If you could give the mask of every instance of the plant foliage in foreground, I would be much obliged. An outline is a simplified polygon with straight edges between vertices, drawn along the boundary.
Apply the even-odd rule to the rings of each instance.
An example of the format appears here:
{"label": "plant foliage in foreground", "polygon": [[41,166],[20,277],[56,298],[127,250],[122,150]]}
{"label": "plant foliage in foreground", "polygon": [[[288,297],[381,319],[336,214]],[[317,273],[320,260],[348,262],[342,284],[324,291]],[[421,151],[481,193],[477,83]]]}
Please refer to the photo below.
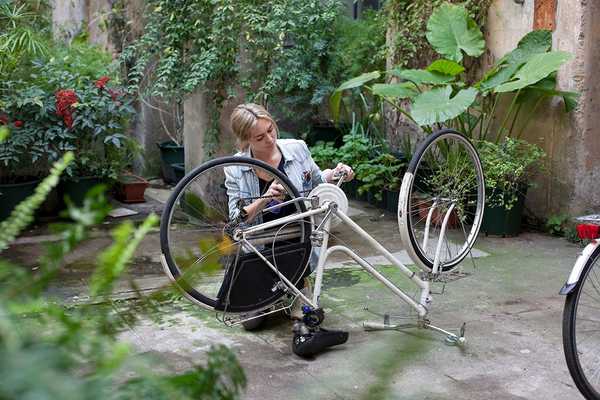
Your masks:
{"label": "plant foliage in foreground", "polygon": [[[34,271],[0,260],[0,398],[5,399],[173,399],[233,399],[238,397],[245,384],[245,376],[233,353],[222,345],[209,351],[206,366],[194,365],[183,373],[156,372],[156,365],[166,366],[164,360],[136,354],[129,345],[118,340],[118,335],[133,326],[141,317],[155,317],[159,296],[141,297],[138,301],[121,303],[111,300],[110,295],[113,285],[124,273],[136,247],[158,220],[157,215],[151,215],[136,229],[131,222],[122,224],[113,230],[114,243],[98,255],[98,266],[92,277],[90,299],[84,304],[68,307],[53,301],[46,294],[50,281],[56,277],[64,257],[88,237],[91,227],[103,220],[110,209],[101,186],[89,192],[81,209],[70,206],[67,213],[72,221],[54,228],[61,240],[48,246],[46,254],[39,259],[38,268]],[[9,233],[1,237],[5,246],[26,226],[20,222],[19,215],[31,216],[38,202],[49,190],[51,183],[43,182],[39,190],[21,206],[1,227]],[[69,162],[68,158],[56,165],[48,180],[55,180]]]}

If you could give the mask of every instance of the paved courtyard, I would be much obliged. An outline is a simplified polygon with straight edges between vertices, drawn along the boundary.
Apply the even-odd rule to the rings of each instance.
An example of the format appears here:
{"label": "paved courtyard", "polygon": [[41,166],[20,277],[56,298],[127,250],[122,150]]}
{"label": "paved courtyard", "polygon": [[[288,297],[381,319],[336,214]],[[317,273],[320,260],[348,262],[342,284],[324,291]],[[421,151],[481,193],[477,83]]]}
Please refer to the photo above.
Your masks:
{"label": "paved courtyard", "polygon": [[[563,298],[557,294],[581,248],[564,240],[534,233],[526,233],[516,238],[481,237],[476,246],[475,259],[464,262],[462,268],[465,277],[436,288],[430,318],[433,324],[455,332],[465,321],[467,343],[463,348],[446,345],[443,336],[429,330],[409,329],[402,331],[365,332],[361,325],[366,320],[382,322],[382,313],[390,314],[393,322],[409,322],[410,311],[384,287],[343,257],[333,258],[326,271],[322,301],[327,314],[323,327],[350,331],[349,341],[312,359],[301,359],[291,352],[291,324],[283,315],[271,318],[264,329],[253,333],[220,324],[213,313],[205,311],[183,299],[176,299],[164,305],[161,322],[146,321],[121,336],[123,340],[133,343],[139,351],[160,354],[167,360],[170,368],[184,370],[194,363],[201,363],[211,345],[221,343],[233,348],[246,372],[248,381],[245,399],[575,399],[581,398],[568,373],[562,352],[561,325]],[[52,293],[70,304],[84,300],[95,253],[111,242],[107,230],[120,219],[116,218],[92,234],[92,238],[69,256],[60,280],[52,287]],[[168,283],[162,272],[158,231],[154,231],[145,238],[137,252],[130,273],[142,289],[149,291],[164,287]],[[352,218],[399,257],[404,258],[395,218],[363,204],[351,202]],[[48,236],[41,236],[39,231],[21,238],[10,250],[9,257],[25,263],[32,263]],[[379,271],[398,283],[403,278],[355,237],[338,228],[336,241],[347,243],[378,266]],[[141,214],[133,217],[138,219],[151,210],[159,211],[167,193],[154,189],[148,193],[149,202],[136,208]],[[136,297],[126,281],[115,291],[115,297],[127,300]],[[399,283],[403,288],[411,289],[406,283]]]}

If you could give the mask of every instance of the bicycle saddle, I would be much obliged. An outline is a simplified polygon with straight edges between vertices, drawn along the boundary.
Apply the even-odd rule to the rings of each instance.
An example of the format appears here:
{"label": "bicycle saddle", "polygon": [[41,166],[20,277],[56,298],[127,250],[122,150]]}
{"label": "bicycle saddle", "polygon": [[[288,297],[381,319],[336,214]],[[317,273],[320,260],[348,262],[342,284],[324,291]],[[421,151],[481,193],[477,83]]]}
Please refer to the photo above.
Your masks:
{"label": "bicycle saddle", "polygon": [[317,328],[317,329],[302,333],[302,332],[294,334],[292,345],[292,349],[295,354],[301,357],[309,357],[317,354],[329,347],[342,344],[347,341],[349,336],[348,332],[342,331],[327,330],[323,328]]}

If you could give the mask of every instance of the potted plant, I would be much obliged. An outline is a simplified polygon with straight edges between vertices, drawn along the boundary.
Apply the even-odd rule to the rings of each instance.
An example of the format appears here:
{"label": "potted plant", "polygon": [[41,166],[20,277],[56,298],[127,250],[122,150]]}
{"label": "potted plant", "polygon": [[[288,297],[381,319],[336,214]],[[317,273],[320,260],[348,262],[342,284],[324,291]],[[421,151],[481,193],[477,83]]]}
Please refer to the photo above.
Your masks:
{"label": "potted plant", "polygon": [[405,164],[392,154],[384,153],[377,157],[362,163],[356,168],[356,175],[360,182],[358,189],[359,194],[367,194],[370,203],[380,208],[385,208],[393,212],[397,211],[398,195],[402,174]]}
{"label": "potted plant", "polygon": [[488,234],[507,236],[514,236],[519,234],[526,192],[530,186],[530,178],[533,171],[538,167],[545,154],[542,149],[537,146],[518,139],[507,138],[499,143],[487,141],[481,141],[477,147],[481,158],[487,186],[486,203],[481,230]]}
{"label": "potted plant", "polygon": [[119,177],[115,186],[117,199],[122,202],[127,203],[136,203],[145,202],[144,192],[149,185],[148,181],[142,177],[132,174],[121,174]]}

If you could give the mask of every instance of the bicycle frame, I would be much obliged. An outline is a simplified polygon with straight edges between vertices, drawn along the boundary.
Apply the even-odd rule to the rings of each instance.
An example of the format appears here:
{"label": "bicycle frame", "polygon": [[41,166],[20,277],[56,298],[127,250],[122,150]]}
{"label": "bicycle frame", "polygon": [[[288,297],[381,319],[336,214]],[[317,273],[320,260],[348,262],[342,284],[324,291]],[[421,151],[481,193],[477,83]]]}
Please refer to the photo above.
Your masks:
{"label": "bicycle frame", "polygon": [[[284,217],[280,219],[250,227],[237,232],[234,238],[241,241],[243,245],[255,252],[292,292],[313,308],[319,308],[319,300],[321,292],[325,264],[328,258],[335,252],[341,252],[352,258],[364,269],[389,289],[398,297],[415,309],[420,318],[424,318],[428,312],[427,308],[430,294],[430,282],[421,278],[418,274],[411,270],[401,262],[370,235],[344,213],[337,209],[337,205],[332,202],[325,202],[324,204],[300,214]],[[271,263],[247,240],[247,236],[265,230],[314,216],[320,214],[325,216],[321,224],[313,231],[312,235],[320,244],[321,249],[315,273],[315,282],[313,298],[309,299],[284,276],[279,272],[275,266]],[[371,265],[346,246],[338,245],[328,248],[329,232],[329,227],[332,216],[336,216],[345,224],[394,265],[421,290],[419,297],[415,299],[403,291],[381,274]],[[447,222],[453,207],[450,207],[446,214],[442,228],[442,235],[439,239],[441,243]],[[432,218],[430,213],[428,220]],[[436,253],[439,258],[439,250]],[[436,259],[436,266],[439,264]]]}

